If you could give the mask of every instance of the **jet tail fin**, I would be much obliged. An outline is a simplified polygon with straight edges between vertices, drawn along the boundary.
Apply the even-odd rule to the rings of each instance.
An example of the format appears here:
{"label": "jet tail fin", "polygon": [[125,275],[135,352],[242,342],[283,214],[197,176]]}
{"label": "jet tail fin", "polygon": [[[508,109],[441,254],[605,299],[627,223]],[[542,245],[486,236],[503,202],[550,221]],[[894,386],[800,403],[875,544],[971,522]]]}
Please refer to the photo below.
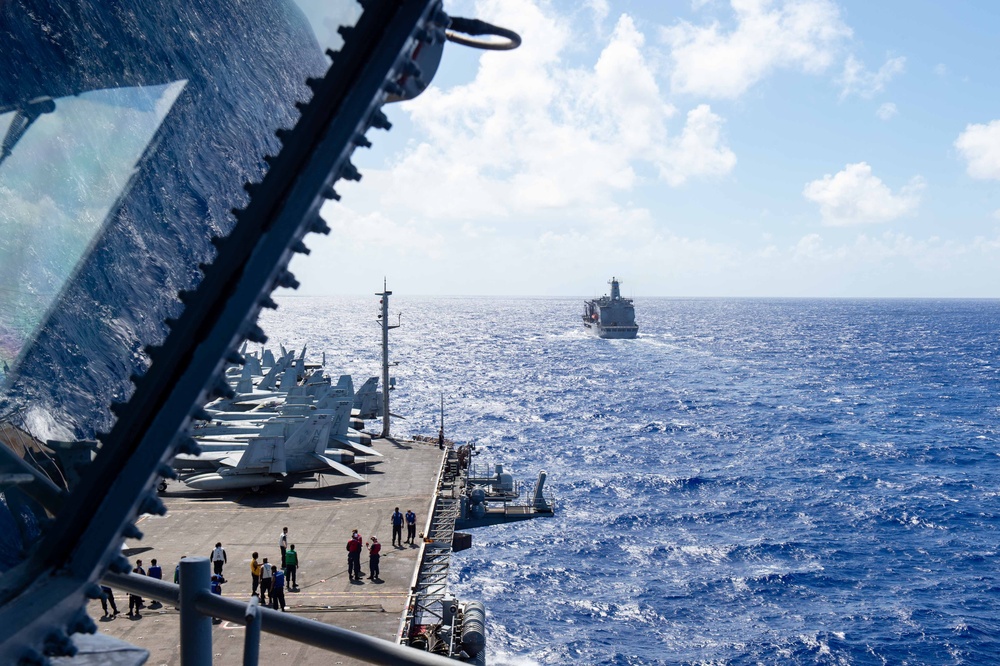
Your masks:
{"label": "jet tail fin", "polygon": [[354,394],[352,379],[350,375],[341,375],[336,386],[333,388],[341,389],[345,390],[345,394],[351,398]]}
{"label": "jet tail fin", "polygon": [[236,465],[236,469],[249,472],[262,470],[272,474],[284,474],[286,470],[286,449],[281,437],[274,437],[260,436],[249,440],[245,450]]}
{"label": "jet tail fin", "polygon": [[316,413],[311,416],[285,440],[285,447],[286,455],[290,457],[305,453],[322,453],[326,448],[329,439],[332,420],[330,414]]}
{"label": "jet tail fin", "polygon": [[240,394],[247,394],[252,393],[253,389],[252,380],[252,369],[249,362],[245,362],[242,371],[240,379],[237,384],[236,388],[236,392]]}
{"label": "jet tail fin", "polygon": [[[258,386],[258,389],[262,391],[271,391],[275,390],[278,375],[281,371],[281,365],[278,363],[273,363],[265,376]],[[265,351],[269,354],[269,349]]]}
{"label": "jet tail fin", "polygon": [[341,399],[336,401],[334,408],[334,415],[330,431],[330,437],[342,438],[347,435],[350,420],[351,410],[351,402],[348,400]]}
{"label": "jet tail fin", "polygon": [[378,377],[371,377],[360,387],[354,395],[353,407],[358,410],[358,416],[363,419],[369,419],[376,418],[381,410],[381,406],[378,401],[379,396],[377,392],[378,381]]}
{"label": "jet tail fin", "polygon": [[254,353],[245,357],[246,363],[250,368],[250,372],[251,376],[261,376],[264,374],[260,360],[257,355]]}
{"label": "jet tail fin", "polygon": [[297,370],[294,365],[287,368],[283,374],[279,383],[278,390],[287,391],[296,386],[297,386]]}

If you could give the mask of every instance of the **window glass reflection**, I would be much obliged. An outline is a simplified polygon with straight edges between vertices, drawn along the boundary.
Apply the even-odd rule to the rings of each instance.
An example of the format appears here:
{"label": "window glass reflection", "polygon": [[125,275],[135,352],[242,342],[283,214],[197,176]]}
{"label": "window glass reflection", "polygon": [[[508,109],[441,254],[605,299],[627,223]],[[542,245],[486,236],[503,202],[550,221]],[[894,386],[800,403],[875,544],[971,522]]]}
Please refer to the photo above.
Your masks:
{"label": "window glass reflection", "polygon": [[184,2],[11,0],[0,5],[0,132],[10,147],[0,165],[0,328],[0,416],[30,431],[45,428],[84,439],[111,425],[110,403],[129,396],[128,376],[146,366],[142,346],[160,342],[166,333],[162,320],[179,312],[176,291],[193,288],[201,277],[196,265],[212,260],[211,236],[227,234],[233,223],[231,210],[246,205],[245,181],[259,181],[267,167],[262,158],[281,149],[274,130],[293,126],[298,116],[294,103],[311,97],[305,78],[322,75],[330,63],[322,51],[343,44],[336,28],[357,22],[361,9],[356,0],[188,0]]}
{"label": "window glass reflection", "polygon": [[[94,91],[59,100],[54,111],[39,116],[29,127],[0,168],[0,361],[9,368],[26,340],[37,327],[53,299],[71,275],[130,178],[143,151],[185,85],[179,82],[160,86]],[[0,132],[7,133],[16,113],[10,112],[0,119]]]}

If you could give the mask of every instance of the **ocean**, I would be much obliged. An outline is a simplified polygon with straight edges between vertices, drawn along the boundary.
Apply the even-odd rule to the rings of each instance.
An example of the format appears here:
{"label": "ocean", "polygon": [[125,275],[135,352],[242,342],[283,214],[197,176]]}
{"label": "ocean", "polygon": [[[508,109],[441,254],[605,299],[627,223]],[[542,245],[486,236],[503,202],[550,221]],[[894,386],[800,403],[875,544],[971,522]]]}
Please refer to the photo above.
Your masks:
{"label": "ocean", "polygon": [[[422,298],[392,296],[391,358],[396,387],[391,394],[395,436],[436,433],[442,395],[446,435],[459,442],[476,442],[479,463],[501,463],[530,488],[540,469],[548,473],[547,493],[558,503],[556,517],[473,530],[473,548],[453,556],[450,584],[458,598],[484,601],[488,615],[488,660],[495,664],[988,664],[1000,653],[1000,457],[1000,300],[636,299],[639,339],[611,341],[588,337],[581,324],[582,299],[510,298]],[[379,297],[281,298],[279,310],[261,319],[273,345],[308,346],[310,359],[325,352],[328,370],[354,374],[356,384],[380,371]]]}

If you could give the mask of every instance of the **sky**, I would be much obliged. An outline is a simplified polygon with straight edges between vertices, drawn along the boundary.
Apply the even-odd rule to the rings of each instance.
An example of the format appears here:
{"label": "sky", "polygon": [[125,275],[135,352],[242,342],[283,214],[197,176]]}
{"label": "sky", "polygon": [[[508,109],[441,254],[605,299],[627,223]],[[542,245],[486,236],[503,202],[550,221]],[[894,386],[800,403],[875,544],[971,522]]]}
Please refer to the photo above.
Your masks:
{"label": "sky", "polygon": [[624,295],[637,297],[1000,297],[1000,68],[996,67],[1000,12],[993,2],[898,0],[699,0],[552,2],[533,0],[446,2],[449,15],[480,18],[519,32],[524,44],[512,52],[483,52],[448,43],[434,82],[419,98],[387,107],[393,131],[368,133],[374,148],[354,154],[364,179],[336,186],[343,198],[324,207],[331,236],[307,239],[314,252],[292,264],[304,294],[369,294],[381,290],[383,276],[397,295],[591,296],[606,293],[609,277],[619,277]]}

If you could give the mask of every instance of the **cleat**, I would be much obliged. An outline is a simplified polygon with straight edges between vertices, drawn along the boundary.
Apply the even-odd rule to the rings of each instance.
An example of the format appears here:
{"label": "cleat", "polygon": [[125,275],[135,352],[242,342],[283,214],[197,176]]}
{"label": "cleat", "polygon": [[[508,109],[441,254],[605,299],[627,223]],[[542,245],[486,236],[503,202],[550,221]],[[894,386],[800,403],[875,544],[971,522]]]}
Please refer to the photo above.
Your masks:
{"label": "cleat", "polygon": [[278,277],[276,283],[278,287],[293,289],[297,289],[301,284],[296,280],[294,275],[289,270],[284,270]]}
{"label": "cleat", "polygon": [[122,535],[124,538],[131,539],[142,540],[143,534],[137,527],[134,523],[129,523],[122,529]]}
{"label": "cleat", "polygon": [[331,230],[322,217],[318,216],[314,220],[312,224],[310,229],[313,233],[317,233],[325,235],[329,234]]}
{"label": "cleat", "polygon": [[354,165],[350,161],[346,161],[342,167],[340,173],[341,177],[347,180],[360,181],[362,177],[360,173]]}
{"label": "cleat", "polygon": [[266,343],[268,339],[267,335],[264,332],[257,324],[251,324],[246,332],[244,337],[251,342],[262,344]]}
{"label": "cleat", "polygon": [[379,110],[376,110],[372,115],[370,122],[371,126],[380,129],[387,130],[391,129],[392,125],[385,114]]}
{"label": "cleat", "polygon": [[175,447],[178,453],[189,455],[199,455],[201,452],[201,448],[192,437],[182,437]]}

